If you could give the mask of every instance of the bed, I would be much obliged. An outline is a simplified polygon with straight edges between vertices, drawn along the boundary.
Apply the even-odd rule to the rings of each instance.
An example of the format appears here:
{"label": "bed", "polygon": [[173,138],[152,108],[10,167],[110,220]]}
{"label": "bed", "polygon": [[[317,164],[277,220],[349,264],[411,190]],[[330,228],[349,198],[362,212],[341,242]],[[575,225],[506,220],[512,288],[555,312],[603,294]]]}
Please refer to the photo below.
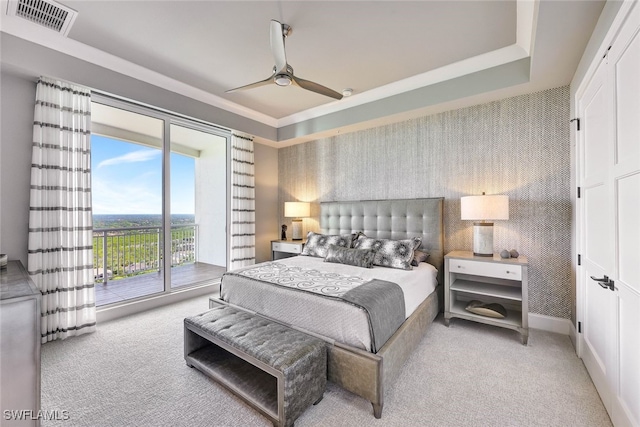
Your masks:
{"label": "bed", "polygon": [[[384,391],[397,377],[404,363],[419,343],[439,310],[442,292],[443,240],[443,198],[337,202],[321,202],[320,233],[324,235],[346,235],[359,232],[370,238],[400,240],[420,237],[421,243],[417,249],[428,253],[427,263],[421,263],[410,271],[381,267],[368,269],[324,262],[322,258],[302,256],[257,265],[226,273],[222,280],[220,304],[229,304],[266,317],[325,340],[328,348],[328,380],[372,402],[374,416],[380,419],[384,402]],[[402,319],[386,335],[384,321],[375,334],[370,323],[363,326],[357,317],[367,316],[366,310],[345,304],[328,295],[317,295],[282,285],[291,275],[311,273],[338,277],[342,282],[361,279],[369,284],[375,281],[396,283],[402,289],[398,311],[402,310]],[[318,317],[329,321],[317,322]]]}

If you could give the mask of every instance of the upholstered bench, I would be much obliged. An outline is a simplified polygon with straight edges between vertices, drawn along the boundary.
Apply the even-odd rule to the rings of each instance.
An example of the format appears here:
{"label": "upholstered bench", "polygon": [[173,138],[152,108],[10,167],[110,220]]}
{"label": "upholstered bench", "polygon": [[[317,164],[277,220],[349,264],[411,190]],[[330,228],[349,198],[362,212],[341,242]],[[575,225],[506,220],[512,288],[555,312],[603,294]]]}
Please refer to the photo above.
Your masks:
{"label": "upholstered bench", "polygon": [[320,401],[325,390],[327,360],[325,343],[321,340],[267,319],[229,306],[219,306],[199,315],[185,318],[184,354],[187,365],[198,369],[228,389],[271,420],[275,426],[291,426],[307,407]]}

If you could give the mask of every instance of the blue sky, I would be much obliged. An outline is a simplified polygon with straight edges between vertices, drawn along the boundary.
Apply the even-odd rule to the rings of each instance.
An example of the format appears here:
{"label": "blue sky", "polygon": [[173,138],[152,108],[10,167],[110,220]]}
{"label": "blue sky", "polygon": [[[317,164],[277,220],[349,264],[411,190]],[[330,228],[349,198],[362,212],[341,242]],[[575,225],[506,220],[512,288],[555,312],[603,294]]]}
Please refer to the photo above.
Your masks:
{"label": "blue sky", "polygon": [[[160,214],[162,206],[162,159],[161,150],[92,134],[91,140],[92,158],[92,201],[94,214]],[[195,159],[184,155],[171,153],[171,209],[173,214],[194,214],[195,203]]]}

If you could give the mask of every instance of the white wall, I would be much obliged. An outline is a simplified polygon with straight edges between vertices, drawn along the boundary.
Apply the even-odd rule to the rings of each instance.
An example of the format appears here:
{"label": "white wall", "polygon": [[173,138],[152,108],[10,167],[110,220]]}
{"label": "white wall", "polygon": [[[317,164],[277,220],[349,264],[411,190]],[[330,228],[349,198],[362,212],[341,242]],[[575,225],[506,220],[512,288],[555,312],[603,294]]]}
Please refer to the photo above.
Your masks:
{"label": "white wall", "polygon": [[26,267],[27,257],[29,204],[31,154],[36,85],[34,81],[16,75],[3,69],[0,78],[2,99],[0,114],[0,212],[0,252],[8,254],[9,260],[20,260]]}

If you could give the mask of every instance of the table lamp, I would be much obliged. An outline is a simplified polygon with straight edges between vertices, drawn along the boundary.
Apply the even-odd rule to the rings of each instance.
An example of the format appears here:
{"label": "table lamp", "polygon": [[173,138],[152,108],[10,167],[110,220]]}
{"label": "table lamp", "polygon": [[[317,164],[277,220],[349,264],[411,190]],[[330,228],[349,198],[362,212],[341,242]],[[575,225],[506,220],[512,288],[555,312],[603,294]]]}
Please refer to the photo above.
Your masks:
{"label": "table lamp", "polygon": [[294,218],[292,221],[292,240],[303,240],[302,225],[302,220],[301,218],[310,216],[310,203],[306,202],[285,202],[284,211],[284,216]]}
{"label": "table lamp", "polygon": [[484,222],[494,220],[509,220],[509,211],[508,196],[504,195],[485,195],[484,191],[482,196],[466,196],[461,198],[461,220],[467,220],[480,221],[474,223],[473,254],[477,256],[493,256],[493,222]]}

